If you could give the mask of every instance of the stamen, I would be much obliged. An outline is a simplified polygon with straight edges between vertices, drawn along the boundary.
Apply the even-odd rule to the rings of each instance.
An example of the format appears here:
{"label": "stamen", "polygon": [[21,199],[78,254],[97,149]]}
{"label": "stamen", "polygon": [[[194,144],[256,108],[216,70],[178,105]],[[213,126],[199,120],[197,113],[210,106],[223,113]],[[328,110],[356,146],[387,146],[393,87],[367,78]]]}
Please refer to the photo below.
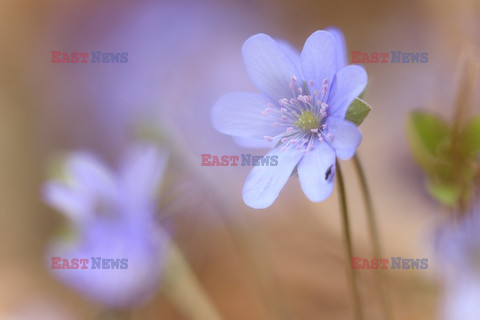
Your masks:
{"label": "stamen", "polygon": [[[321,142],[334,139],[331,133],[326,133],[327,125],[323,123],[327,116],[328,104],[324,102],[329,88],[329,82],[326,78],[322,80],[320,88],[314,90],[314,86],[319,86],[312,80],[306,81],[300,80],[293,74],[289,84],[291,91],[291,95],[281,99],[276,104],[269,103],[268,106],[261,114],[271,116],[271,113],[275,111],[275,121],[272,125],[276,127],[283,126],[287,127],[284,132],[275,137],[269,136],[263,136],[266,141],[280,140],[283,145],[280,151],[285,151],[291,147],[296,149],[305,154],[309,151],[315,148],[316,139]],[[280,116],[280,121],[276,117]]]}

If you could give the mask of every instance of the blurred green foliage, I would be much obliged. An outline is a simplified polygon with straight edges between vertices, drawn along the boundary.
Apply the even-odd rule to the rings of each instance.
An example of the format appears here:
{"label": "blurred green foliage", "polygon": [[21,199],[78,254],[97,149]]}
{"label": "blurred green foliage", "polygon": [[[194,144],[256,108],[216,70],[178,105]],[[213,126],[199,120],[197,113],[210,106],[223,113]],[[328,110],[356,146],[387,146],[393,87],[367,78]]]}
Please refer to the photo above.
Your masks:
{"label": "blurred green foliage", "polygon": [[423,111],[415,111],[410,114],[407,123],[407,136],[414,157],[426,175],[426,182],[428,190],[433,197],[441,203],[450,207],[461,206],[469,201],[472,192],[480,148],[480,117],[473,117],[465,124],[456,126],[450,125],[437,115]]}

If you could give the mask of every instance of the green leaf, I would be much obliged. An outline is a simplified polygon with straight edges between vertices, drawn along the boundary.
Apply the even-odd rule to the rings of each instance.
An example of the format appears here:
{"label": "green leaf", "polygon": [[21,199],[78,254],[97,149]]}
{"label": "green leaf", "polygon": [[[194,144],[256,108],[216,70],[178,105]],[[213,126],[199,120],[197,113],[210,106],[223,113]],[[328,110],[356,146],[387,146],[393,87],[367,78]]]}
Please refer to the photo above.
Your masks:
{"label": "green leaf", "polygon": [[347,110],[345,119],[353,123],[358,126],[362,123],[368,114],[370,112],[371,108],[367,103],[359,98],[356,98],[351,104]]}
{"label": "green leaf", "polygon": [[480,117],[477,116],[471,119],[466,125],[462,133],[462,148],[466,153],[468,155],[475,155],[480,152]]}
{"label": "green leaf", "polygon": [[436,115],[421,111],[413,111],[409,120],[409,130],[412,130],[416,137],[431,154],[437,154],[440,145],[448,139],[450,135],[450,129],[447,123],[442,119]]}
{"label": "green leaf", "polygon": [[441,155],[442,147],[446,145],[450,138],[450,129],[447,123],[437,116],[436,115],[421,111],[413,111],[407,121],[407,136],[413,155],[424,170],[431,169],[433,164],[439,161],[437,157]]}
{"label": "green leaf", "polygon": [[460,189],[454,184],[446,184],[438,183],[428,179],[427,182],[427,188],[429,192],[436,200],[445,205],[450,206],[456,205],[458,203],[460,196]]}

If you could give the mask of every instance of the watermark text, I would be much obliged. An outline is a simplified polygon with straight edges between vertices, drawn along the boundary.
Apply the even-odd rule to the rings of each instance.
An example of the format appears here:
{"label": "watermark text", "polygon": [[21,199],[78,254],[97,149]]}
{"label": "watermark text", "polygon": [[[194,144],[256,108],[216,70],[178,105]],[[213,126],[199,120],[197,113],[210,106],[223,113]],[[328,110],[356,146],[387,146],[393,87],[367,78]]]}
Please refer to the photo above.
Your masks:
{"label": "watermark text", "polygon": [[98,257],[92,257],[91,259],[81,258],[77,258],[67,259],[59,257],[51,257],[51,269],[128,269],[128,258],[116,259],[109,259]]}
{"label": "watermark text", "polygon": [[104,52],[97,50],[98,51],[82,52],[73,52],[51,51],[51,63],[64,63],[75,64],[80,63],[84,64],[89,63],[128,63],[128,52]]}
{"label": "watermark text", "polygon": [[401,51],[379,52],[371,52],[371,53],[359,51],[351,51],[351,62],[355,64],[356,63],[407,63],[411,64],[420,63],[428,63],[428,52],[405,52]]}
{"label": "watermark text", "polygon": [[250,154],[232,155],[219,155],[205,154],[201,154],[201,166],[278,166],[278,155],[262,156],[254,155]]}
{"label": "watermark text", "polygon": [[371,259],[359,257],[352,257],[352,269],[398,269],[406,270],[413,269],[428,269],[428,258],[420,258],[414,259],[398,257],[391,257],[391,259],[385,258],[378,259],[376,258]]}

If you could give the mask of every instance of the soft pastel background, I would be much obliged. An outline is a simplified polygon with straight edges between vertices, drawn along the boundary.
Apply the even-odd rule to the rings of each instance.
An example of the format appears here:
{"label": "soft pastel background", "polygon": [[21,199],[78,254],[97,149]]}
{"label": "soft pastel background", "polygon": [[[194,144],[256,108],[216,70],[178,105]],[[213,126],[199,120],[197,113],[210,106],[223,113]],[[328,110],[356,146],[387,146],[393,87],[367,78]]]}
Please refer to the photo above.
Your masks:
{"label": "soft pastel background", "polygon": [[[260,212],[246,207],[241,200],[241,189],[249,168],[200,167],[202,153],[224,154],[263,153],[236,146],[230,138],[215,132],[210,125],[210,108],[219,96],[230,91],[255,90],[244,70],[240,51],[243,41],[252,34],[262,32],[289,40],[299,48],[313,31],[333,25],[344,30],[349,50],[428,52],[428,64],[365,64],[370,80],[365,99],[375,108],[362,126],[364,140],[358,151],[366,167],[377,211],[384,255],[429,259],[429,270],[386,271],[395,319],[435,319],[441,288],[435,275],[442,265],[432,254],[432,232],[444,218],[443,210],[425,193],[422,175],[410,155],[404,133],[405,118],[409,111],[421,107],[436,111],[448,117],[452,111],[461,54],[465,47],[480,44],[480,2],[472,0],[438,1],[429,0],[413,1],[307,1],[130,1],[2,1],[0,8],[0,319],[93,319],[101,308],[57,282],[50,274],[44,262],[45,251],[53,236],[65,221],[62,216],[42,203],[39,190],[48,173],[48,164],[58,153],[76,149],[93,150],[114,166],[125,145],[145,129],[160,128],[165,143],[174,151],[164,188],[165,203],[158,214],[167,225],[220,314],[229,320],[279,319],[279,312],[287,319],[351,319],[351,306],[345,274],[346,267],[336,193],[324,203],[310,203],[300,190],[298,180],[291,179],[272,207]],[[344,163],[357,256],[372,257],[358,182],[349,162]],[[128,51],[128,64],[50,64],[52,50],[70,51]],[[154,299],[134,311],[134,319],[185,319],[160,291]],[[360,276],[369,320],[378,318],[378,298],[372,284],[372,271],[362,270]]]}

